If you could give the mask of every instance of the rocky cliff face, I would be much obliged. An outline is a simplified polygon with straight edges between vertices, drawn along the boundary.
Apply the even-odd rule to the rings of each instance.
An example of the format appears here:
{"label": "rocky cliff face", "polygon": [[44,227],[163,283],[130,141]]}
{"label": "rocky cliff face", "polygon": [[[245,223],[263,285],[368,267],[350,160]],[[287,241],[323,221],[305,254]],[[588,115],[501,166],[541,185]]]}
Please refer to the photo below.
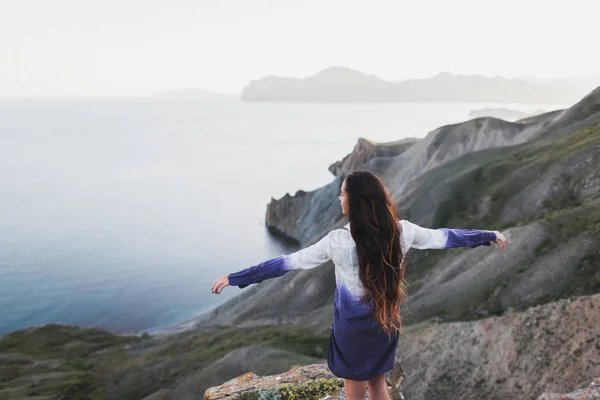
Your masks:
{"label": "rocky cliff face", "polygon": [[352,153],[347,156],[342,160],[331,165],[329,169],[337,178],[331,183],[311,192],[299,191],[293,196],[287,193],[280,199],[272,199],[267,208],[265,220],[267,227],[273,232],[284,237],[293,239],[303,244],[315,239],[332,227],[339,227],[342,222],[338,199],[337,199],[343,179],[347,173],[358,168],[367,168],[380,173],[386,169],[396,156],[406,151],[415,143],[417,139],[405,139],[400,141],[388,143],[376,143],[360,138]]}
{"label": "rocky cliff face", "polygon": [[343,391],[343,381],[335,377],[324,364],[314,364],[303,366],[299,366],[280,374],[268,376],[259,376],[252,372],[247,373],[224,383],[218,386],[207,389],[204,395],[204,400],[215,400],[243,398],[249,400],[258,400],[261,396],[275,399],[281,398],[293,390],[309,394],[308,398],[313,399],[327,398],[338,399],[345,398]]}
{"label": "rocky cliff face", "polygon": [[595,296],[567,299],[531,308],[525,311],[476,321],[417,325],[408,329],[401,337],[398,348],[398,356],[407,374],[405,389],[408,399],[507,399],[535,399],[544,392],[566,392],[588,385],[591,380],[600,375],[600,311],[600,294]]}
{"label": "rocky cliff face", "polygon": [[538,400],[600,400],[600,378],[593,380],[587,388],[578,390],[567,394],[545,393],[538,398]]}
{"label": "rocky cliff face", "polygon": [[364,138],[359,138],[357,143],[352,152],[345,157],[344,159],[333,164],[329,167],[329,171],[336,176],[345,176],[353,170],[364,168],[369,168],[377,172],[380,167],[386,160],[390,160],[402,153],[411,147],[418,139],[409,138],[394,142],[382,143],[378,143],[370,141]]}
{"label": "rocky cliff face", "polygon": [[[330,227],[338,225],[341,221],[340,216],[338,195],[343,179],[338,176],[333,182],[311,192],[299,191],[294,197],[287,194],[279,200],[272,199],[267,208],[265,220],[266,226],[271,230],[285,237],[290,238],[304,244],[321,235]],[[290,214],[298,217],[289,219]]]}

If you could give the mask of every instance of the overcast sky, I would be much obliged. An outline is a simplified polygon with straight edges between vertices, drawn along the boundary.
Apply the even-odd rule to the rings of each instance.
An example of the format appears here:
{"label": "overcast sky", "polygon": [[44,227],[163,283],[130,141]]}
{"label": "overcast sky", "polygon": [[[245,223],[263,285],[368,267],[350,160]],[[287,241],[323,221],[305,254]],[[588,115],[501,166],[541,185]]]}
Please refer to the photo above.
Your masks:
{"label": "overcast sky", "polygon": [[525,74],[546,77],[559,77],[600,72],[600,54],[598,47],[599,0],[540,1],[536,0],[435,0],[386,1],[322,0],[161,0],[0,0],[0,96],[134,96],[175,89],[200,88],[222,92],[240,92],[249,81],[267,75],[305,77],[332,65],[348,66],[393,81],[431,76],[443,71],[454,73],[511,76]]}

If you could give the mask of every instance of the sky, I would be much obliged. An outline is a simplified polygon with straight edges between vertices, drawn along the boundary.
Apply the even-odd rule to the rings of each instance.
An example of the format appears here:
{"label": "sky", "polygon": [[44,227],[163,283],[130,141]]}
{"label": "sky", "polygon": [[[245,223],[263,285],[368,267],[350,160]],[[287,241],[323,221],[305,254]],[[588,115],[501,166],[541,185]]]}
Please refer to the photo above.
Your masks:
{"label": "sky", "polygon": [[245,85],[266,75],[305,77],[331,66],[347,66],[391,81],[432,76],[444,71],[459,74],[513,77],[519,75],[555,77],[600,73],[600,53],[597,49],[599,0],[544,1],[532,0],[438,0],[368,0],[211,0],[0,0],[0,97],[82,97],[143,96],[166,90],[199,89],[239,94]]}

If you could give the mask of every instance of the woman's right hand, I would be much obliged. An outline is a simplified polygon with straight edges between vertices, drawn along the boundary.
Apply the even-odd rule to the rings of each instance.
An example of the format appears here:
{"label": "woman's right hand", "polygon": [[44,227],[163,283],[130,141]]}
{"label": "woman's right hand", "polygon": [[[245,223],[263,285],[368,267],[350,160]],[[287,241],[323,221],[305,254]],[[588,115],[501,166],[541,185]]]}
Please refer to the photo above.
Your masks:
{"label": "woman's right hand", "polygon": [[504,236],[501,232],[497,231],[493,231],[496,235],[496,240],[493,241],[493,243],[498,244],[500,244],[500,247],[502,250],[505,246],[507,242],[506,238]]}
{"label": "woman's right hand", "polygon": [[230,286],[228,275],[223,275],[215,280],[212,286],[212,293],[215,294],[220,294],[225,287]]}

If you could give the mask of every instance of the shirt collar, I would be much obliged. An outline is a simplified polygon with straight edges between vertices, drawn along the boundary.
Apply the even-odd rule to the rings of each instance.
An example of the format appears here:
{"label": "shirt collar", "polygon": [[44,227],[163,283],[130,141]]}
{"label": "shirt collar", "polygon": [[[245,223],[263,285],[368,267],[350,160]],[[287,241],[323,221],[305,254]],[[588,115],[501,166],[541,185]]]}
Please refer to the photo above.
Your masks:
{"label": "shirt collar", "polygon": [[350,223],[346,223],[348,224],[344,225],[344,229],[345,228],[349,230],[350,230]]}

